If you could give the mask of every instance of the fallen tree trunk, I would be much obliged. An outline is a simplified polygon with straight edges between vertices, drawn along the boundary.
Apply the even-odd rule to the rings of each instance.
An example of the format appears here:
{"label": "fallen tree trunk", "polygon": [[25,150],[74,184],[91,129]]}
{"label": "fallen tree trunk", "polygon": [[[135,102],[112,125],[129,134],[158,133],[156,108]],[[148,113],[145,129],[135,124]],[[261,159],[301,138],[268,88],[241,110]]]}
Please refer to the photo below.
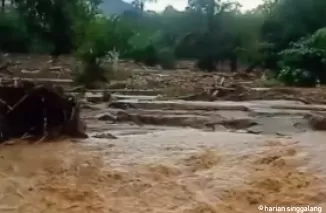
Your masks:
{"label": "fallen tree trunk", "polygon": [[86,128],[85,124],[80,120],[80,109],[76,100],[72,97],[64,96],[63,90],[50,86],[36,86],[29,82],[20,82],[20,84],[0,85],[0,142],[2,142],[14,138],[30,137],[34,138],[43,137],[50,138],[62,136],[66,136],[76,138],[86,138],[87,136],[85,132]]}

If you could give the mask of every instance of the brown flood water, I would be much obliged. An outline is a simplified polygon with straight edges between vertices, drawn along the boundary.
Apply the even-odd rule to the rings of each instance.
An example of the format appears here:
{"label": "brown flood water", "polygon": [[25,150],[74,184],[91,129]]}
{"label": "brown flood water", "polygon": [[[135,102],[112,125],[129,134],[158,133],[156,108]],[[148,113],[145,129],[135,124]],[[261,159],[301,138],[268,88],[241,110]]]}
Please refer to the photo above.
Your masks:
{"label": "brown flood water", "polygon": [[[170,131],[140,136],[127,137],[116,140],[101,140],[76,143],[66,141],[28,145],[20,144],[0,147],[0,212],[7,213],[105,213],[226,213],[250,213],[260,212],[257,208],[258,204],[283,206],[314,205],[326,208],[326,186],[322,171],[308,168],[312,159],[306,144],[290,139],[278,139],[245,134],[225,133],[211,133],[192,130]],[[320,151],[326,148],[320,146]]]}

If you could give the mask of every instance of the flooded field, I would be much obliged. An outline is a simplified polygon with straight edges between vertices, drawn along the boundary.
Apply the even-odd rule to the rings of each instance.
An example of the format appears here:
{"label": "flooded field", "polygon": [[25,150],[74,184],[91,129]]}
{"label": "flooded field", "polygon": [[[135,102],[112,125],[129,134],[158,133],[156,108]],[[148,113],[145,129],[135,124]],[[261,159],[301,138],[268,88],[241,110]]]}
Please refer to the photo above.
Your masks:
{"label": "flooded field", "polygon": [[[111,82],[110,88],[105,90],[111,94],[111,100],[102,101],[102,91],[86,93],[82,100],[82,117],[87,122],[89,138],[84,140],[69,140],[29,143],[20,140],[0,145],[0,213],[256,213],[260,212],[258,205],[287,207],[311,205],[326,209],[326,168],[325,159],[326,147],[325,140],[326,132],[325,105],[312,105],[325,103],[325,88],[303,89],[298,88],[252,89],[261,86],[260,79],[255,76],[243,76],[239,74],[204,73],[185,71],[163,74],[159,72],[135,72],[124,81]],[[49,81],[69,87],[71,82],[68,61],[63,63],[50,74],[40,69],[41,58],[26,68],[25,64],[31,60],[18,57],[14,72],[18,76],[41,81]],[[65,74],[59,78],[59,71]]]}
{"label": "flooded field", "polygon": [[[233,110],[210,111],[182,110],[143,112],[150,109],[126,109],[128,113],[152,115],[152,120],[143,125],[135,124],[133,119],[114,123],[100,117],[107,113],[115,113],[117,109],[108,110],[97,105],[92,109],[84,109],[84,117],[88,124],[90,135],[97,136],[101,133],[103,137],[94,137],[81,141],[64,141],[30,144],[19,143],[0,146],[0,212],[57,213],[90,213],[94,212],[113,213],[149,213],[220,213],[235,213],[260,212],[257,205],[282,206],[314,205],[326,208],[326,186],[325,182],[326,166],[324,165],[326,146],[324,142],[325,133],[310,130],[305,123],[302,111],[283,114],[269,109],[268,104],[263,107],[244,102],[240,104],[260,112],[252,115],[252,111]],[[258,123],[253,127],[241,126],[235,129],[228,126],[212,129],[194,128],[174,122],[167,126],[164,122],[169,122],[169,119],[154,119],[167,115],[186,115],[190,120],[196,115],[213,119],[218,118],[250,117]],[[107,131],[112,134],[108,136],[102,133]],[[299,122],[302,125],[293,125]]]}

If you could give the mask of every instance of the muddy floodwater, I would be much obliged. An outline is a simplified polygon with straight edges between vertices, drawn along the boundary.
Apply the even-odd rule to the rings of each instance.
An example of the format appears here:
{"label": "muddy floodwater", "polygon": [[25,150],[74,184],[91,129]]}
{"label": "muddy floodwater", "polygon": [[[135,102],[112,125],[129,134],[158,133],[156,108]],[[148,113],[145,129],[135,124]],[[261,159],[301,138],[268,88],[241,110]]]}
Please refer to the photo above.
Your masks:
{"label": "muddy floodwater", "polygon": [[[136,115],[145,124],[141,125],[126,120],[114,123],[100,117],[109,113],[115,116],[118,110],[108,109],[102,106],[94,106],[84,110],[84,117],[88,124],[91,137],[83,141],[59,141],[33,144],[15,143],[11,145],[1,145],[0,150],[0,212],[7,213],[148,213],[250,213],[260,212],[257,205],[277,206],[302,206],[306,205],[322,207],[326,210],[326,171],[325,156],[326,150],[325,133],[314,131],[308,128],[303,116],[308,109],[303,108],[293,110],[289,107],[279,107],[283,105],[295,106],[299,103],[267,102],[253,102],[249,103],[225,103],[223,109],[213,109],[209,110],[182,108],[180,104],[177,109],[157,109],[158,104],[138,105],[137,109],[124,109],[127,113]],[[192,124],[212,119],[214,124],[221,118],[249,118],[255,121],[255,126],[217,126],[213,129],[200,127]],[[116,138],[105,137],[105,132],[111,132]],[[239,105],[250,109],[244,111]],[[104,137],[96,137],[101,133]]]}

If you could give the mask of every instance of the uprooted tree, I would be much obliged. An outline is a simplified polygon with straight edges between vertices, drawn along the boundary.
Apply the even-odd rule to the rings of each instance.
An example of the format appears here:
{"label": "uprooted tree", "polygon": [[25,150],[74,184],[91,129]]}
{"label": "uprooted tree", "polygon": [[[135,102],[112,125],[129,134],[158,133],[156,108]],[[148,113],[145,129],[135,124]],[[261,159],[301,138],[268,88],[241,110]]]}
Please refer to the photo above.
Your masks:
{"label": "uprooted tree", "polygon": [[0,89],[0,141],[2,142],[9,139],[16,138],[50,138],[62,136],[81,138],[87,137],[85,132],[86,128],[85,124],[81,121],[79,105],[73,97],[68,97],[63,94],[63,90],[57,87],[49,86],[36,86],[30,82],[20,82],[13,84],[10,79],[9,84],[5,84],[3,80]]}

